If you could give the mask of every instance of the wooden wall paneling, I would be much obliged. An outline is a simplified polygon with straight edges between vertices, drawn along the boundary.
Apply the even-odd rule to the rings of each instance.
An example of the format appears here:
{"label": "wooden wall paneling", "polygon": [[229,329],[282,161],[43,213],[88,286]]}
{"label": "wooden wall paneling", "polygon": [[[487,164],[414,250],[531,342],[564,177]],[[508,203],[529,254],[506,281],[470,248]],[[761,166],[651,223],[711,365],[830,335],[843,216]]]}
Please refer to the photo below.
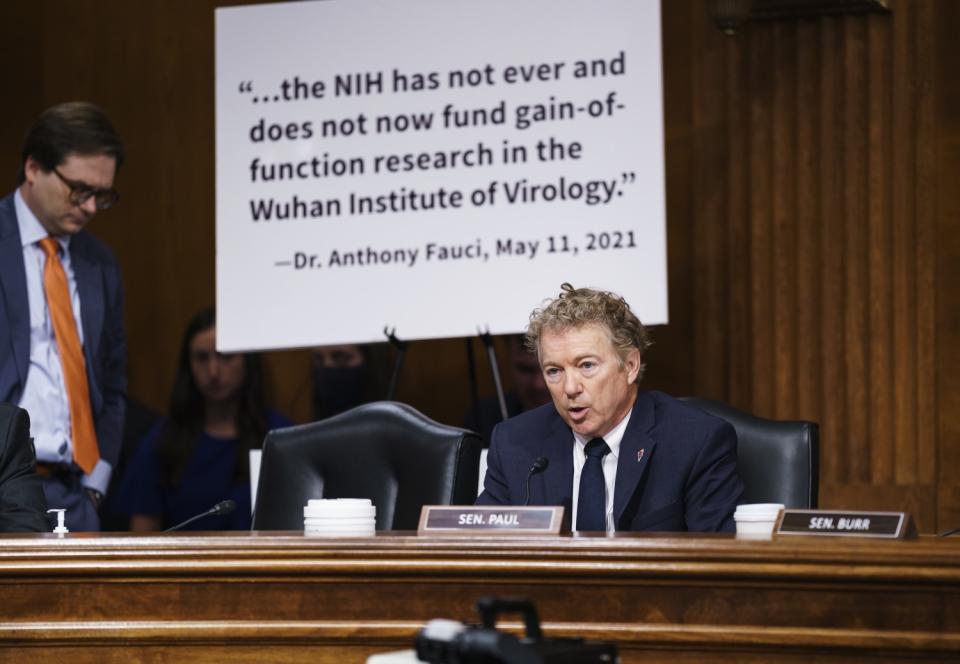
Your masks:
{"label": "wooden wall paneling", "polygon": [[937,363],[936,370],[937,417],[937,529],[944,530],[960,526],[960,400],[960,316],[960,228],[960,133],[960,86],[956,82],[956,72],[960,70],[960,50],[956,46],[956,29],[960,22],[960,3],[946,2],[939,5],[935,23],[938,144],[936,160],[937,191],[936,210],[937,317],[936,330]]}
{"label": "wooden wall paneling", "polygon": [[819,96],[820,44],[820,24],[814,20],[804,20],[797,23],[796,53],[797,65],[796,104],[796,170],[797,280],[796,343],[796,407],[789,416],[818,422],[822,420],[819,375],[823,360],[820,298],[822,273],[820,259],[822,251],[820,230],[823,224],[818,208],[818,201],[821,195],[818,173],[818,139],[821,128]]}
{"label": "wooden wall paneling", "polygon": [[924,533],[936,532],[935,516],[936,510],[936,496],[929,488],[915,485],[875,485],[867,483],[834,483],[822,488],[826,495],[822,497],[820,507],[824,509],[852,509],[906,511],[914,517],[919,532]]}
{"label": "wooden wall paneling", "polygon": [[[468,406],[468,390],[464,343],[461,339],[410,342],[399,381],[396,399],[414,406],[434,418],[445,419],[452,424],[460,424]],[[478,377],[489,377],[489,365],[481,345],[477,345],[476,361]],[[500,351],[498,355],[501,373],[508,374],[505,352]],[[443,363],[443,369],[435,363]]]}
{"label": "wooden wall paneling", "polygon": [[264,354],[264,364],[268,391],[272,396],[272,403],[277,410],[297,422],[308,422],[314,420],[313,412],[312,355],[309,349],[297,349],[299,350],[276,351]]}
{"label": "wooden wall paneling", "polygon": [[843,17],[844,58],[841,64],[846,95],[844,99],[842,122],[841,163],[847,175],[844,190],[844,221],[845,247],[843,276],[846,295],[844,322],[844,358],[847,370],[846,376],[845,415],[848,424],[846,439],[837,442],[845,447],[848,466],[846,480],[852,482],[868,481],[868,458],[869,452],[867,383],[868,369],[866,356],[868,283],[866,270],[867,252],[865,226],[866,192],[865,161],[866,153],[864,120],[867,114],[865,68],[865,21],[860,17]]}
{"label": "wooden wall paneling", "polygon": [[889,45],[890,21],[887,16],[867,18],[867,116],[864,123],[867,128],[867,154],[864,163],[867,175],[867,216],[869,293],[868,308],[868,365],[869,369],[868,398],[870,403],[868,468],[870,483],[889,486],[893,477],[894,444],[892,408],[894,383],[892,329],[893,317],[892,300],[890,187],[890,109],[891,93]]}
{"label": "wooden wall paneling", "polygon": [[915,86],[912,74],[915,68],[915,53],[912,38],[915,22],[915,3],[903,3],[898,9],[893,25],[893,137],[892,154],[894,187],[892,193],[893,224],[893,243],[892,270],[895,276],[893,287],[895,317],[893,331],[893,344],[897,351],[894,360],[895,385],[894,420],[896,445],[895,480],[897,484],[909,484],[916,475],[917,404],[916,299],[915,271],[916,267],[914,214],[917,191],[915,179],[916,150],[914,140],[916,121]]}
{"label": "wooden wall paneling", "polygon": [[775,338],[772,315],[773,305],[773,243],[771,225],[774,204],[771,194],[770,156],[772,148],[772,127],[771,110],[775,73],[768,64],[773,61],[774,37],[772,24],[751,26],[748,83],[750,94],[749,119],[749,182],[750,209],[751,295],[750,308],[753,385],[753,411],[760,416],[772,416],[775,409],[773,343]]}
{"label": "wooden wall paneling", "polygon": [[667,252],[669,325],[651,328],[654,345],[648,353],[647,370],[643,380],[644,386],[678,394],[693,394],[695,365],[691,345],[693,318],[693,286],[695,265],[692,259],[694,238],[692,228],[695,203],[691,177],[693,102],[692,70],[699,33],[696,19],[697,7],[691,3],[662,3],[663,65],[667,231]]}
{"label": "wooden wall paneling", "polygon": [[728,315],[726,265],[730,259],[725,252],[726,221],[725,210],[726,189],[724,180],[717,175],[725,169],[725,109],[723,104],[725,79],[723,53],[727,40],[707,19],[706,12],[697,12],[694,18],[695,38],[702,46],[702,55],[694,63],[692,80],[694,149],[691,175],[695,202],[692,231],[694,310],[695,314],[692,341],[695,367],[694,392],[699,395],[715,395],[722,399],[730,362],[726,350],[726,319]]}
{"label": "wooden wall paneling", "polygon": [[[844,259],[843,209],[841,203],[845,178],[845,169],[838,167],[839,117],[845,90],[842,77],[838,76],[837,65],[843,55],[840,31],[841,21],[836,18],[820,19],[820,31],[818,47],[821,52],[819,98],[821,125],[818,148],[818,166],[820,190],[819,220],[821,259],[820,306],[821,310],[820,325],[822,352],[820,370],[821,380],[821,486],[839,482],[845,478],[847,465],[844,442],[847,434],[845,423],[844,390],[846,368],[843,362],[843,314],[845,302],[842,278]],[[824,489],[821,503],[827,504]]]}
{"label": "wooden wall paneling", "polygon": [[775,72],[771,115],[772,125],[772,139],[770,160],[772,177],[771,252],[773,360],[772,388],[773,400],[772,417],[780,419],[791,417],[796,411],[797,313],[797,237],[806,230],[798,228],[796,199],[797,163],[796,127],[798,111],[798,101],[796,93],[797,71],[796,55],[798,48],[796,37],[796,22],[775,22],[772,27],[774,46],[769,62]]}
{"label": "wooden wall paneling", "polygon": [[164,412],[173,380],[183,328],[197,311],[214,303],[214,162],[213,77],[213,8],[211,3],[197,3],[191,8],[180,2],[175,10],[168,2],[127,3],[114,7],[128,35],[117,57],[134,64],[123,66],[119,88],[130,92],[117,98],[130,127],[133,154],[130,166],[140,220],[115,242],[124,249],[125,280],[133,309],[127,320],[131,349],[131,393]]}
{"label": "wooden wall paneling", "polygon": [[[752,23],[730,40],[725,54],[727,89],[718,93],[726,107],[722,117],[708,99],[698,99],[695,114],[701,118],[692,162],[707,165],[717,160],[717,150],[702,122],[726,121],[720,162],[726,163],[727,330],[746,325],[749,343],[741,355],[731,352],[725,393],[732,402],[738,386],[750,382],[750,393],[739,404],[763,415],[810,418],[821,422],[825,503],[837,498],[863,505],[911,505],[921,522],[932,523],[932,473],[936,471],[937,412],[936,282],[939,262],[934,259],[935,153],[936,43],[933,26],[943,4],[931,1],[898,4],[894,13]],[[694,241],[713,242],[712,206],[720,195],[706,188],[702,169],[693,174],[697,206]],[[714,254],[700,250],[694,261],[697,312],[710,308],[705,295],[717,291]],[[699,72],[718,70],[709,35],[694,59]],[[743,306],[736,306],[736,267],[747,263],[749,295]],[[714,374],[723,362],[714,359],[708,367],[697,361],[697,380],[715,390]],[[738,197],[743,193],[750,231],[744,242],[737,241]],[[698,330],[694,343],[700,358],[710,358],[713,338]],[[736,167],[739,146],[745,146],[746,171],[738,177]],[[735,381],[731,372],[746,365],[748,379]],[[748,248],[747,261],[734,259],[737,246]],[[700,90],[707,73],[692,82]]]}
{"label": "wooden wall paneling", "polygon": [[39,55],[47,50],[42,28],[45,13],[43,7],[18,3],[8,3],[3,12],[3,19],[0,23],[0,62],[7,64],[3,68],[4,104],[1,112],[3,120],[0,124],[0,196],[6,196],[16,185],[24,134],[43,106],[41,88],[35,83],[43,78],[43,58]]}
{"label": "wooden wall paneling", "polygon": [[[164,76],[179,54],[164,42],[168,24],[154,3],[126,3],[125,7],[104,3],[115,16],[119,33],[112,41],[118,47],[100,66],[109,66],[115,87],[108,110],[114,116],[128,147],[128,164],[118,179],[124,199],[117,209],[124,222],[106,239],[116,252],[122,268],[127,300],[130,394],[160,412],[165,412],[177,360],[181,332],[190,316],[204,304],[213,304],[210,231],[203,222],[209,207],[198,191],[212,180],[204,175],[204,167],[210,163],[206,143],[192,144],[184,150],[176,136],[190,132],[192,123],[165,102],[179,87]],[[199,107],[204,100],[186,76],[179,89],[188,90]],[[182,30],[197,23],[199,16],[192,16]]]}
{"label": "wooden wall paneling", "polygon": [[[917,362],[915,369],[918,373],[917,418],[917,471],[913,481],[923,486],[931,486],[936,479],[936,424],[937,400],[935,379],[937,367],[935,347],[936,313],[936,204],[938,193],[936,186],[937,144],[936,94],[935,39],[936,6],[932,0],[916,4],[917,19],[915,37],[917,45],[916,63],[917,149],[916,177],[917,185],[916,210],[917,230]],[[944,80],[947,85],[956,85],[956,78]]]}
{"label": "wooden wall paneling", "polygon": [[48,48],[39,54],[43,62],[43,76],[40,81],[45,107],[56,103],[80,99],[102,99],[104,91],[108,89],[107,78],[104,74],[104,62],[100,57],[107,54],[110,46],[103,41],[97,21],[103,8],[87,7],[80,3],[69,3],[62,2],[50,6],[44,17],[42,28]]}
{"label": "wooden wall paneling", "polygon": [[726,208],[727,239],[726,244],[728,294],[726,298],[726,329],[728,337],[728,380],[725,392],[721,397],[738,407],[749,410],[752,406],[753,385],[751,327],[746,313],[750,310],[751,291],[750,206],[748,175],[750,147],[750,135],[746,117],[749,101],[747,78],[744,74],[745,60],[750,55],[744,39],[726,39],[726,81],[727,157],[724,180],[727,189]]}

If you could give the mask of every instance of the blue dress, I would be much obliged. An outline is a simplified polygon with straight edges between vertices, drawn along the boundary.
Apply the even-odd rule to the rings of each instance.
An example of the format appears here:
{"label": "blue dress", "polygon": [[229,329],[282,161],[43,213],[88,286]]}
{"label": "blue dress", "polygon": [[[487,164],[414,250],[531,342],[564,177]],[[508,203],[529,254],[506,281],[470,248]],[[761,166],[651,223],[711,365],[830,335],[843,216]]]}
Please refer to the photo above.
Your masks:
{"label": "blue dress", "polygon": [[[165,422],[160,421],[145,437],[136,450],[122,479],[115,504],[115,510],[127,514],[160,515],[164,529],[207,510],[222,500],[231,499],[237,503],[233,514],[204,517],[185,527],[184,530],[248,530],[251,525],[251,502],[249,476],[238,482],[234,479],[237,449],[240,442],[237,438],[216,438],[203,432],[199,435],[192,455],[185,467],[180,484],[173,488],[164,486],[162,469],[158,452],[159,435]],[[274,429],[289,426],[293,423],[277,413],[267,411],[267,428]]]}

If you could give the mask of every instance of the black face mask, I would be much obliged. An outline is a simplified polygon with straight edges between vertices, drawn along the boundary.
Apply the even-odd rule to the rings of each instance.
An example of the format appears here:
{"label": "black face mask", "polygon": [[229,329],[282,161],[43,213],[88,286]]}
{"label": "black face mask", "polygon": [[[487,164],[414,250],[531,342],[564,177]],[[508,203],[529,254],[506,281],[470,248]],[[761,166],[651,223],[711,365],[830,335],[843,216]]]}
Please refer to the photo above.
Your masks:
{"label": "black face mask", "polygon": [[314,415],[316,419],[323,419],[337,414],[365,402],[366,370],[364,366],[344,368],[315,368],[313,372],[313,397]]}

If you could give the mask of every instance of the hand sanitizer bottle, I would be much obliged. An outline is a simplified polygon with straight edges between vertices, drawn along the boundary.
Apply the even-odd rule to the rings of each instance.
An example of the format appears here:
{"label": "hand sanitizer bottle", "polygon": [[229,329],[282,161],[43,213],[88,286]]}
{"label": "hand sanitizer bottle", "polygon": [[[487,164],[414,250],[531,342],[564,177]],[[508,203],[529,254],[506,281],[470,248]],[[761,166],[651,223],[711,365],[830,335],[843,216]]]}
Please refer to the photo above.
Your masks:
{"label": "hand sanitizer bottle", "polygon": [[54,509],[48,509],[46,513],[57,513],[57,525],[52,532],[59,535],[61,537],[69,532],[65,525],[65,509],[61,508]]}

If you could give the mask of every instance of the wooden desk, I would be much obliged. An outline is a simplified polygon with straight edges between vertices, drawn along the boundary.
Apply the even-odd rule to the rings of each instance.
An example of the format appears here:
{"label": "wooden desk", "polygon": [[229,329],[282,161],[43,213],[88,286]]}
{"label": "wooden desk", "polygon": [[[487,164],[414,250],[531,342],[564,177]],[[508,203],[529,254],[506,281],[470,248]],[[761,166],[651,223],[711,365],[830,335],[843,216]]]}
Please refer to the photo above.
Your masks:
{"label": "wooden desk", "polygon": [[535,600],[547,634],[617,640],[624,662],[900,661],[907,657],[960,661],[960,540],[925,538],[905,542],[796,537],[756,542],[724,536],[649,536],[527,538],[422,538],[391,532],[367,539],[324,540],[291,533],[256,533],[138,536],[3,536],[0,544],[0,661],[34,661],[62,657],[68,664],[156,659],[199,662],[361,662],[371,653],[410,647],[416,631],[432,617],[475,621],[474,602],[481,595],[524,596]]}

